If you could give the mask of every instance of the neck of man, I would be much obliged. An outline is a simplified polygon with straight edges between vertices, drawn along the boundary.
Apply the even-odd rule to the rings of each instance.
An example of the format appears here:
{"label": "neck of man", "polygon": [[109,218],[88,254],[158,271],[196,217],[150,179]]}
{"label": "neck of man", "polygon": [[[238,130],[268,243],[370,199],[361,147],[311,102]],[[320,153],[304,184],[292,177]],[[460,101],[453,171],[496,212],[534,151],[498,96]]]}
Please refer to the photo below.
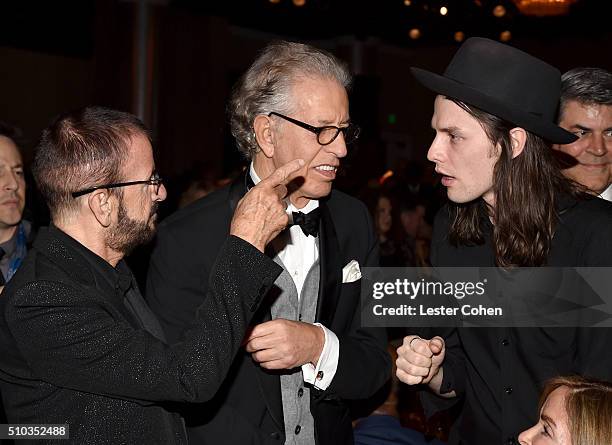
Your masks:
{"label": "neck of man", "polygon": [[494,217],[495,213],[495,196],[493,191],[492,190],[482,196],[482,198],[486,206],[486,208],[490,222],[494,225],[495,225]]}
{"label": "neck of man", "polygon": [[17,223],[17,225],[5,226],[0,226],[0,243],[3,243],[9,240],[13,237],[16,232],[18,225]]}
{"label": "neck of man", "polygon": [[600,196],[604,194],[612,184],[608,184],[600,190],[599,191],[595,191],[594,193],[596,196]]}
{"label": "neck of man", "polygon": [[[276,170],[276,168],[271,158],[265,157],[265,155],[259,156],[260,153],[253,158],[253,169],[261,181],[266,178]],[[291,184],[287,184],[288,193],[287,198],[297,209],[301,209],[307,205],[310,199],[302,195],[300,189],[295,187],[291,188]]]}
{"label": "neck of man", "polygon": [[303,208],[309,203],[310,199],[303,196],[299,194],[299,190],[295,190],[295,191],[289,193],[288,197],[291,203],[299,210]]}
{"label": "neck of man", "polygon": [[494,192],[495,191],[491,190],[481,196],[487,207],[490,212],[493,212],[495,208],[495,201],[496,201]]}
{"label": "neck of man", "polygon": [[72,222],[59,221],[53,220],[53,224],[59,229],[74,239],[89,250],[109,263],[112,267],[116,267],[117,263],[124,257],[124,254],[109,247],[105,242],[104,233],[94,229],[81,222],[76,221]]}

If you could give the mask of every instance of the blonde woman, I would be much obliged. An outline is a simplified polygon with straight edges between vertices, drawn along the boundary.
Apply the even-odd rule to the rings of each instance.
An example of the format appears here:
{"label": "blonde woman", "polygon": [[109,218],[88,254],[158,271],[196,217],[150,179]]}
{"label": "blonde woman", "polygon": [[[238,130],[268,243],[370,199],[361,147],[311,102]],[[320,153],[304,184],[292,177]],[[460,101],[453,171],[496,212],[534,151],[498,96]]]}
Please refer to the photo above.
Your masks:
{"label": "blonde woman", "polygon": [[540,414],[539,421],[532,427],[520,434],[518,442],[522,445],[545,445],[549,444],[564,445],[587,445],[612,444],[612,385],[608,383],[584,379],[580,377],[557,377],[548,382],[543,392],[540,403]]}

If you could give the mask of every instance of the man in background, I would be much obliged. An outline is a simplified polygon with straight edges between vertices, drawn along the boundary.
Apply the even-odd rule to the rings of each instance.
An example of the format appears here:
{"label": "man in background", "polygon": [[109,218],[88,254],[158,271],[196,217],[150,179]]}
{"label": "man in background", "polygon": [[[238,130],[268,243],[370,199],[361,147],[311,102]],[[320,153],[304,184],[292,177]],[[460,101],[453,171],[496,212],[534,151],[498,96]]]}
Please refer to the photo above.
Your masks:
{"label": "man in background", "polygon": [[571,179],[581,184],[594,193],[612,202],[612,73],[601,68],[575,68],[563,74],[562,79],[558,125],[579,137],[575,142],[563,145],[556,143],[553,147],[559,151],[562,162],[565,166],[563,172]]}
{"label": "man in background", "polygon": [[10,280],[26,255],[28,242],[31,230],[31,223],[22,219],[25,203],[26,184],[24,174],[24,168],[21,154],[16,142],[20,132],[15,128],[0,121],[0,273],[0,290]]}

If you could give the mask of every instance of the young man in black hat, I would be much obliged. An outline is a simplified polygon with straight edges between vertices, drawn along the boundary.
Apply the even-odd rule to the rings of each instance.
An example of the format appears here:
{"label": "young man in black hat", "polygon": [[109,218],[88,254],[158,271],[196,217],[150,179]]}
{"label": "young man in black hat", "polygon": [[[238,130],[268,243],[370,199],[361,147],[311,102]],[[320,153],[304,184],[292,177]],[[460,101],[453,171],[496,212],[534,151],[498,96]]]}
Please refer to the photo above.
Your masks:
{"label": "young man in black hat", "polygon": [[[553,67],[519,50],[487,39],[474,38],[465,41],[442,76],[413,67],[412,72],[422,84],[437,93],[431,125],[437,133],[428,153],[428,159],[435,163],[450,201],[437,215],[432,243],[432,261],[435,266],[522,267],[591,267],[612,266],[612,206],[603,200],[588,197],[564,178],[555,162],[550,143],[571,143],[575,136],[553,124],[560,91],[560,72]],[[610,380],[612,376],[606,345],[607,330],[578,328],[460,328],[447,331],[431,340],[409,335],[398,350],[397,377],[407,384],[426,384],[437,396],[425,397],[425,403],[440,406],[463,399],[463,409],[451,436],[452,444],[513,444],[519,433],[537,419],[537,401],[541,383],[554,376],[578,373]]]}

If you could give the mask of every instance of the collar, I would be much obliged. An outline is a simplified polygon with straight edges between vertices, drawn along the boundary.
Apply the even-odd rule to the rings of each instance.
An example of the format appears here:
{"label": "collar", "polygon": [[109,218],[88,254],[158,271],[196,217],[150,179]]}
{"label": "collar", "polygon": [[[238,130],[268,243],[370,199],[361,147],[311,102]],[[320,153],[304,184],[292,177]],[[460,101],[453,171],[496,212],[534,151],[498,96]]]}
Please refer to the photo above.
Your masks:
{"label": "collar", "polygon": [[[319,207],[319,200],[314,199],[310,199],[304,207],[300,209],[296,208],[291,202],[287,202],[287,207],[286,211],[289,215],[293,212],[301,212],[307,214]],[[250,162],[249,173],[254,185],[258,184],[261,180],[254,168],[253,162]]]}
{"label": "collar", "polygon": [[610,184],[600,195],[601,198],[606,200],[608,201],[612,201],[612,184]]}
{"label": "collar", "polygon": [[0,244],[0,248],[1,248],[5,251],[3,258],[7,258],[7,259],[11,257],[15,251],[17,246],[17,239],[19,230],[19,226],[17,226],[15,231],[12,237],[8,240],[3,243]]}
{"label": "collar", "polygon": [[123,259],[119,261],[116,267],[112,267],[107,261],[55,226],[51,224],[48,230],[50,235],[58,239],[72,250],[76,251],[95,273],[95,275],[103,278],[107,285],[114,289],[119,289],[124,293],[129,289],[132,283],[132,275],[129,268]]}
{"label": "collar", "polygon": [[17,242],[19,234],[20,227],[23,227],[26,239],[29,240],[31,231],[31,223],[25,220],[21,220],[17,226],[15,231],[12,237],[8,240],[1,244],[0,243],[0,247],[4,250],[5,254],[3,258],[10,258],[14,253],[17,248]]}

